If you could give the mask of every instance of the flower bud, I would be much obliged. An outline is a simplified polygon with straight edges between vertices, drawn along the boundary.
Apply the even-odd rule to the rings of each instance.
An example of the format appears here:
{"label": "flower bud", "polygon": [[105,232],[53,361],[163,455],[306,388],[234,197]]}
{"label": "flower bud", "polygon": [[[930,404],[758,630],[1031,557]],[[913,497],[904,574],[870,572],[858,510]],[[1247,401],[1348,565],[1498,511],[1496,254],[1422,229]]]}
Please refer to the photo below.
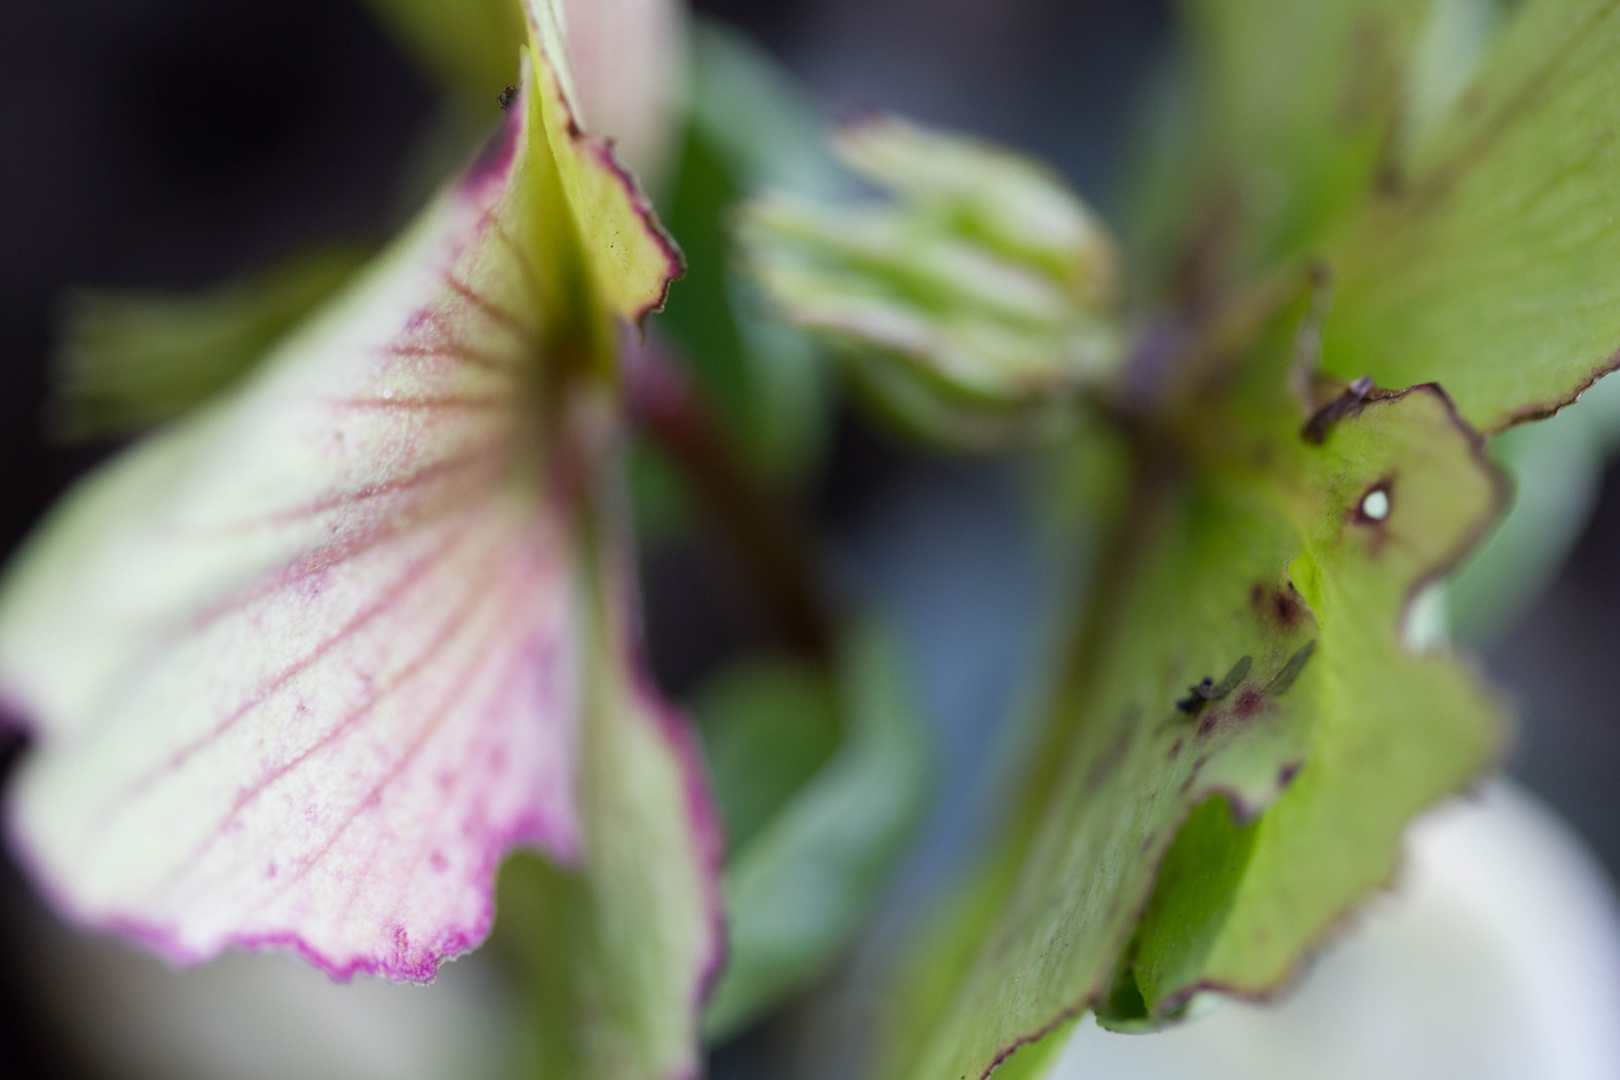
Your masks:
{"label": "flower bud", "polygon": [[869,120],[840,134],[835,149],[854,171],[894,196],[886,201],[835,208],[775,194],[756,201],[745,211],[739,232],[750,266],[787,319],[825,335],[848,352],[858,384],[894,419],[928,440],[962,447],[1036,442],[1071,422],[1074,402],[1085,389],[1110,379],[1121,360],[1122,336],[1114,313],[1118,261],[1112,240],[1090,209],[1057,177],[1029,159],[966,138],[935,133],[899,119]]}

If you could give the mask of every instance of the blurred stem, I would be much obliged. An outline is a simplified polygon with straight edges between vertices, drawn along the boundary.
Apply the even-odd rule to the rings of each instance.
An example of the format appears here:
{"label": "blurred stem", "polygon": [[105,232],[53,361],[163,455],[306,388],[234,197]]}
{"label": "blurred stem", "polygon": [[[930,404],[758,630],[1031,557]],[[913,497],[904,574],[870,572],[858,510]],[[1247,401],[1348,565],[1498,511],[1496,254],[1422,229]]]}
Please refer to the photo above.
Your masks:
{"label": "blurred stem", "polygon": [[791,528],[780,506],[754,475],[738,461],[731,443],[694,387],[683,366],[661,343],[645,340],[626,349],[625,378],[630,410],[644,432],[677,464],[754,587],[773,625],[789,646],[824,663],[831,663],[833,637],[820,578],[801,540],[802,532]]}

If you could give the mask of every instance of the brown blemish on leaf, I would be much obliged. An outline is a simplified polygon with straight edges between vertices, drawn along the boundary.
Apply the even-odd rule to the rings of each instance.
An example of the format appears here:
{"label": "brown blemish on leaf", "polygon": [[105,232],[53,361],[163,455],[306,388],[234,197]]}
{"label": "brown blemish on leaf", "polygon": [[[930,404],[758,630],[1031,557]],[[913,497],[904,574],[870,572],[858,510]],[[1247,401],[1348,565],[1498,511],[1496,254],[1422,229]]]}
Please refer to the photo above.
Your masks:
{"label": "brown blemish on leaf", "polygon": [[1278,784],[1280,788],[1287,788],[1297,775],[1302,765],[1298,762],[1293,762],[1282,765],[1278,772]]}
{"label": "brown blemish on leaf", "polygon": [[1171,745],[1167,755],[1167,760],[1173,761],[1179,754],[1183,745],[1183,738],[1177,737]]}
{"label": "brown blemish on leaf", "polygon": [[1309,610],[1291,582],[1286,582],[1282,587],[1259,582],[1251,586],[1249,598],[1251,607],[1262,624],[1285,632],[1294,630],[1306,622],[1309,617]]}
{"label": "brown blemish on leaf", "polygon": [[1259,712],[1264,703],[1264,694],[1259,690],[1251,687],[1244,690],[1238,697],[1234,706],[1234,713],[1237,717],[1245,719],[1250,718]]}

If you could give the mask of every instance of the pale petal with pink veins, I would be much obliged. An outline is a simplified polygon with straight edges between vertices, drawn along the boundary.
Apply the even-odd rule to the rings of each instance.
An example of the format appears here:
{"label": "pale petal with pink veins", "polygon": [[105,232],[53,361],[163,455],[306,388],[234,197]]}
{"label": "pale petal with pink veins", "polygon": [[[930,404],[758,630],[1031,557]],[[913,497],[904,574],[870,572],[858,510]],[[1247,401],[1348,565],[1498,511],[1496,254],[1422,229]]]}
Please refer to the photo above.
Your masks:
{"label": "pale petal with pink veins", "polygon": [[[229,946],[290,946],[338,977],[361,971],[428,979],[441,959],[476,945],[491,929],[494,869],[511,846],[532,845],[563,866],[584,858],[578,760],[586,677],[581,627],[591,590],[567,494],[552,490],[545,374],[550,343],[571,332],[597,339],[626,294],[605,298],[588,252],[605,240],[569,203],[550,144],[585,140],[578,131],[550,132],[537,74],[526,62],[524,99],[478,162],[335,304],[284,342],[240,391],[131,449],[76,488],[37,534],[0,589],[0,696],[29,722],[36,744],[10,792],[13,843],[61,909],[85,924],[125,931],[181,963],[204,959]],[[620,184],[620,202],[666,271],[673,257],[631,184]],[[669,853],[706,873],[701,822],[679,806],[689,851]],[[686,918],[693,951],[712,962],[711,926]],[[680,978],[683,1011],[696,974]]]}

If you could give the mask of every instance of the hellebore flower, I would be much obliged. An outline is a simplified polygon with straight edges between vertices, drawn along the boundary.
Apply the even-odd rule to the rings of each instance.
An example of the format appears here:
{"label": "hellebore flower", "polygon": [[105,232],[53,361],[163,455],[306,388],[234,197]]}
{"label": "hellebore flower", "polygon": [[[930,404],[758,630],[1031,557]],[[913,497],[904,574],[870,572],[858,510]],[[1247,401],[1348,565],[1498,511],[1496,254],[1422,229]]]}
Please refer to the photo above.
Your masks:
{"label": "hellebore flower", "polygon": [[682,258],[607,145],[581,131],[554,3],[530,0],[520,91],[492,142],[395,243],[328,305],[284,340],[240,388],[133,447],[72,491],[12,567],[0,595],[0,689],[35,741],[9,795],[10,838],[37,881],[76,923],[125,933],[181,964],[203,961],[230,947],[290,947],[330,974],[428,980],[443,960],[480,943],[491,929],[495,868],[512,847],[541,850],[586,900],[542,913],[596,995],[594,1050],[615,1075],[673,1075],[695,1068],[697,1008],[718,959],[717,832],[684,724],[658,701],[637,669],[631,572],[616,487],[618,356],[622,329],[660,306]]}

